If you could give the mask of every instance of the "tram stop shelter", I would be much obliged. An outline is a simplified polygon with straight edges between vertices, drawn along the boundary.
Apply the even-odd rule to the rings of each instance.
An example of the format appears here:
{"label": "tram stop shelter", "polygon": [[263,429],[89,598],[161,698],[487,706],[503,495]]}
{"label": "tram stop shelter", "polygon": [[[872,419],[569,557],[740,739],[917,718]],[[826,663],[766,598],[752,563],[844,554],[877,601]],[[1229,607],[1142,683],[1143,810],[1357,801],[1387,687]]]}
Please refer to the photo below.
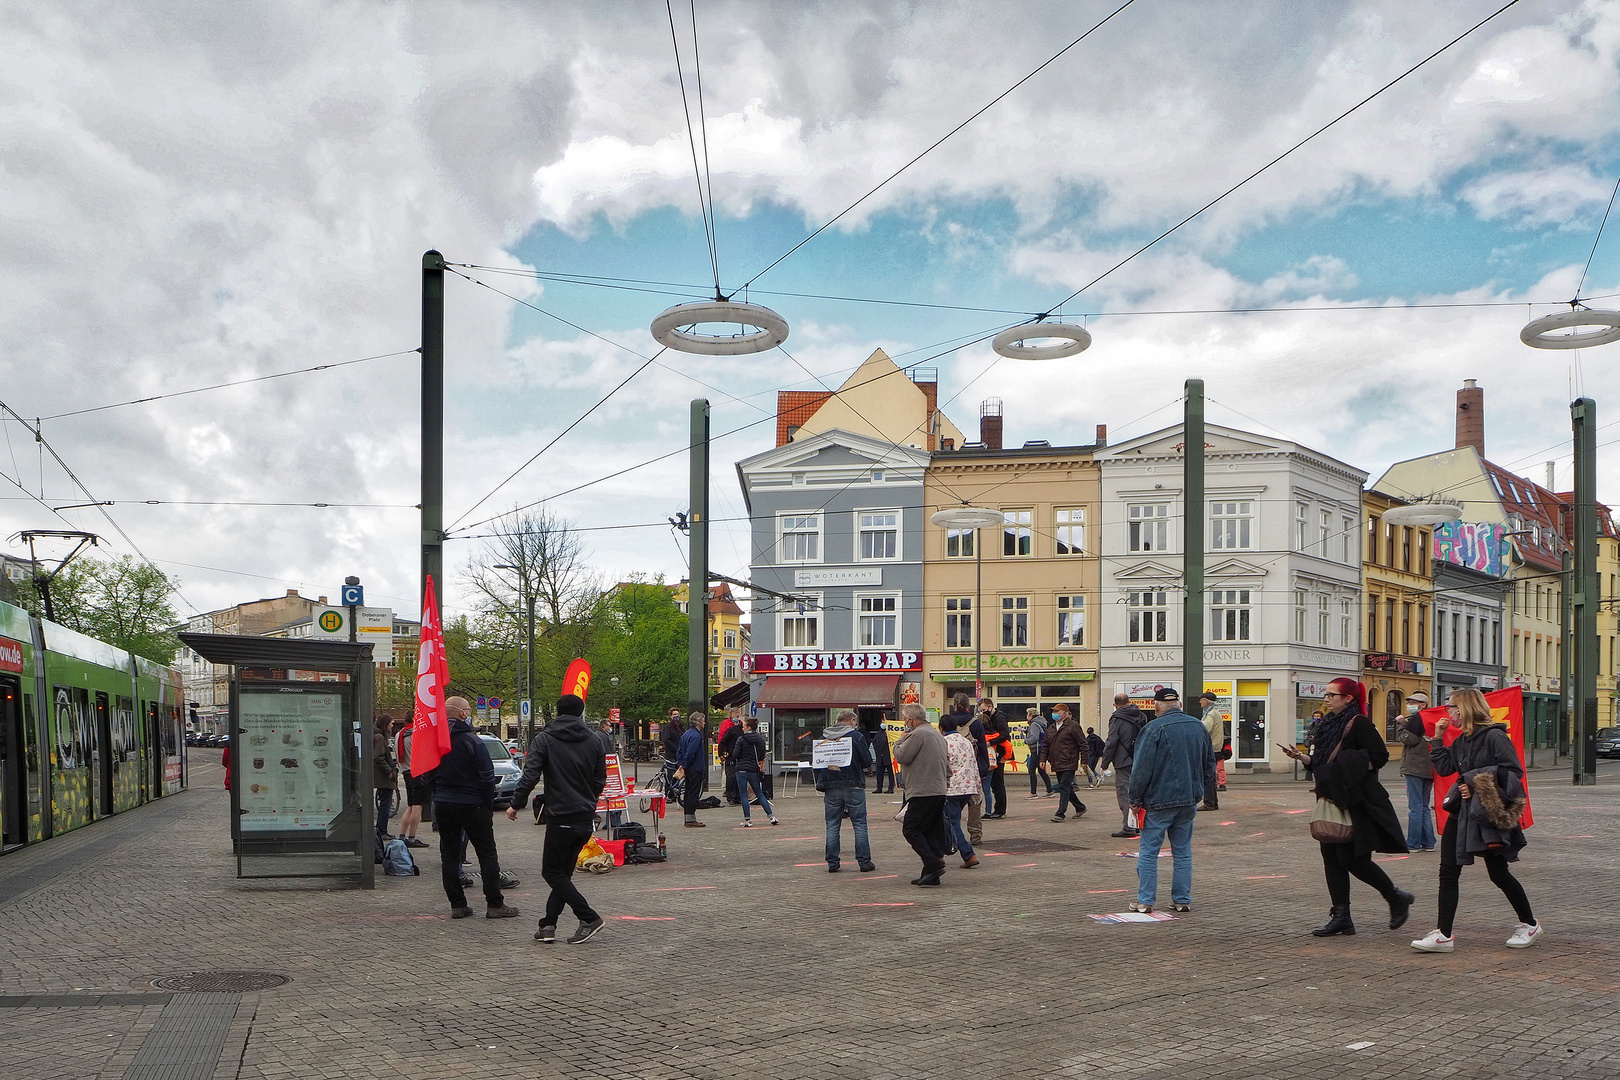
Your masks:
{"label": "tram stop shelter", "polygon": [[365,890],[374,887],[375,801],[372,797],[373,670],[372,645],[279,638],[183,633],[178,638],[211,664],[230,665],[228,705],[232,836],[239,878],[349,878]]}

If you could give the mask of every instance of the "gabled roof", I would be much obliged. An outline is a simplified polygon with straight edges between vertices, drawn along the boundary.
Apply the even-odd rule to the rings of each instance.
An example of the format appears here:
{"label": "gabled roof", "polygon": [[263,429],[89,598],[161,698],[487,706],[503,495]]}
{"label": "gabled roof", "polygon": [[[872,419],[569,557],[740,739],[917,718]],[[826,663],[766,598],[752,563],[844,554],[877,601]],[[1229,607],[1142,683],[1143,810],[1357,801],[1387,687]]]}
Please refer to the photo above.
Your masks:
{"label": "gabled roof", "polygon": [[1566,506],[1554,493],[1487,460],[1482,460],[1481,464],[1498,496],[1504,515],[1518,515],[1527,525],[1540,526],[1534,533],[1511,537],[1522,558],[1548,569],[1561,569],[1564,544],[1562,534],[1561,512]]}
{"label": "gabled roof", "polygon": [[931,457],[927,451],[907,446],[899,446],[881,439],[837,429],[797,437],[793,442],[767,450],[735,463],[746,506],[752,510],[749,473],[772,470],[789,471],[797,464],[806,463],[827,450],[848,450],[856,457],[883,468],[926,470]]}
{"label": "gabled roof", "polygon": [[[1604,504],[1597,502],[1598,535],[1605,538],[1620,539],[1620,532],[1613,518],[1611,508]],[[1574,516],[1572,512],[1564,516],[1562,534],[1567,542],[1572,543],[1574,538]],[[1576,496],[1573,491],[1555,493],[1557,498],[1573,510]]]}

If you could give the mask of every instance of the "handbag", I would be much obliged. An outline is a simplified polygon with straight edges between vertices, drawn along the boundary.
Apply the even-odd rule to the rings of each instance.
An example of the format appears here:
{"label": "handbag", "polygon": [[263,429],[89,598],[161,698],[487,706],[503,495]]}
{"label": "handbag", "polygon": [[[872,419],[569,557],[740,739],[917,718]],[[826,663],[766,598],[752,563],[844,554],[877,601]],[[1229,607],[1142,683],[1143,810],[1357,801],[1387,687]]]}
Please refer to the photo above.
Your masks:
{"label": "handbag", "polygon": [[[1318,796],[1309,825],[1311,837],[1322,843],[1348,843],[1354,839],[1354,827],[1350,815],[1336,803],[1326,797]],[[1332,764],[1349,733],[1348,726],[1324,765],[1324,771]]]}

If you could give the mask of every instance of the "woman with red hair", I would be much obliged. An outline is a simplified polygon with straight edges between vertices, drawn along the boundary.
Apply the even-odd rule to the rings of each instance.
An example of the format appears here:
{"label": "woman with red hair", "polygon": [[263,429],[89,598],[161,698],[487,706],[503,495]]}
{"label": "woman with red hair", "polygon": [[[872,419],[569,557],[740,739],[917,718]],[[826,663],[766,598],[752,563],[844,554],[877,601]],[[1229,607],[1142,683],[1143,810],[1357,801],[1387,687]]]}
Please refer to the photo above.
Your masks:
{"label": "woman with red hair", "polygon": [[1315,794],[1336,804],[1351,820],[1354,835],[1349,842],[1319,844],[1332,905],[1329,923],[1311,932],[1315,937],[1355,934],[1350,912],[1350,877],[1354,876],[1377,890],[1389,904],[1391,931],[1406,923],[1414,895],[1397,888],[1385,872],[1371,859],[1374,852],[1405,853],[1409,850],[1389,796],[1379,779],[1378,770],[1390,760],[1382,735],[1366,716],[1366,688],[1354,678],[1334,678],[1324,695],[1325,713],[1309,755],[1291,747],[1282,747],[1288,755],[1313,770],[1316,779]]}

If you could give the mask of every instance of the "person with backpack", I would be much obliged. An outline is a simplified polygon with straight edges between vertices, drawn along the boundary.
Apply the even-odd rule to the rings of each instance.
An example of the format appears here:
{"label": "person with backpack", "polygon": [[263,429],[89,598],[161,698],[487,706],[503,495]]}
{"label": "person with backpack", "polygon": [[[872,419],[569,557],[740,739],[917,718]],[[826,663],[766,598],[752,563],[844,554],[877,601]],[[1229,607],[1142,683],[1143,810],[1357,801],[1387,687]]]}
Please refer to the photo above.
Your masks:
{"label": "person with backpack", "polygon": [[751,827],[751,794],[756,795],[771,825],[780,825],[765,791],[764,776],[767,748],[764,736],[758,733],[758,720],[750,716],[741,722],[741,733],[733,741],[731,760],[735,770],[737,788],[742,807],[745,827]]}
{"label": "person with backpack", "polygon": [[542,877],[550,887],[546,909],[533,938],[541,943],[555,943],[555,927],[564,907],[570,907],[580,923],[568,940],[571,944],[586,942],[602,928],[605,921],[593,910],[572,880],[580,851],[592,837],[594,813],[607,782],[606,749],[599,734],[588,729],[583,720],[584,700],[572,694],[558,698],[557,717],[537,732],[530,746],[523,772],[506,813],[513,822],[538,783],[544,778],[546,833],[542,857]]}
{"label": "person with backpack", "polygon": [[868,834],[865,776],[872,763],[868,742],[857,726],[855,713],[849,709],[838,712],[836,722],[823,730],[813,749],[813,759],[825,763],[814,770],[816,789],[824,795],[825,857],[830,874],[838,872],[841,866],[840,839],[842,818],[848,814],[854,831],[856,859],[862,874],[874,870]]}
{"label": "person with backpack", "polygon": [[479,736],[473,732],[470,722],[471,707],[465,698],[454,696],[446,701],[451,747],[433,771],[435,818],[440,825],[440,853],[442,878],[454,920],[469,917],[472,913],[467,904],[461,869],[463,832],[478,855],[488,918],[517,917],[519,910],[504,904],[498,855],[492,825],[496,782],[492,759]]}
{"label": "person with backpack", "polygon": [[[1044,767],[1043,752],[1047,723],[1037,707],[1029,707],[1026,712],[1026,727],[1023,738],[1027,751],[1026,764],[1030,785],[1030,799],[1051,797],[1056,790],[1053,780]],[[1046,786],[1044,794],[1038,792],[1037,779]]]}
{"label": "person with backpack", "polygon": [[1147,718],[1125,693],[1115,695],[1114,701],[1115,709],[1110,718],[1107,739],[1096,765],[1100,771],[1113,766],[1116,797],[1122,816],[1122,828],[1110,835],[1116,838],[1138,838],[1140,834],[1139,826],[1134,824],[1129,789],[1134,759],[1134,748],[1138,737],[1148,722]]}

